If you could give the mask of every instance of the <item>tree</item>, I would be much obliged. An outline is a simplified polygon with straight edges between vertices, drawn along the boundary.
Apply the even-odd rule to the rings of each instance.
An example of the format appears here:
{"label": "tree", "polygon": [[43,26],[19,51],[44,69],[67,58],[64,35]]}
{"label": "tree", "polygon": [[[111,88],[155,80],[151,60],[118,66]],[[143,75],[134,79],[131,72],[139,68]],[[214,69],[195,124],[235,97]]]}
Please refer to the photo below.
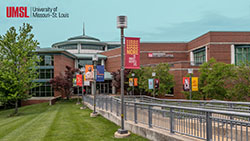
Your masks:
{"label": "tree", "polygon": [[158,93],[158,95],[162,95],[169,94],[169,93],[174,86],[174,76],[171,74],[169,72],[170,69],[168,64],[166,63],[161,63],[157,65],[154,69],[155,73],[156,71],[156,77],[154,78],[159,79],[160,85],[159,84],[159,89],[156,89],[156,93]]}
{"label": "tree", "polygon": [[217,61],[213,58],[209,60],[209,61],[202,64],[199,71],[200,72],[199,83],[199,90],[200,94],[202,94],[204,98],[205,99],[209,98],[210,99],[217,99],[224,100],[229,98],[228,93],[228,89],[233,86],[231,84],[232,77],[233,79],[235,75],[234,66],[230,64],[226,64],[221,62],[215,62]]}
{"label": "tree", "polygon": [[235,77],[232,78],[231,83],[231,87],[228,92],[228,96],[227,97],[232,100],[237,100],[246,101],[247,99],[250,95],[250,63],[248,62],[246,63],[242,63],[238,66],[235,67]]}
{"label": "tree", "polygon": [[33,39],[34,35],[31,33],[32,27],[30,24],[26,24],[24,23],[22,27],[19,28],[19,33],[17,33],[16,29],[13,27],[10,28],[5,35],[0,35],[0,71],[0,100],[5,103],[8,102],[15,104],[14,114],[18,114],[18,101],[27,99],[31,96],[28,94],[29,90],[37,86],[39,84],[31,82],[38,77],[37,70],[36,72],[37,66],[37,62],[40,61],[35,52],[36,47],[39,43]]}
{"label": "tree", "polygon": [[55,90],[61,92],[62,96],[66,96],[68,101],[70,97],[71,93],[72,95],[73,88],[72,90],[73,86],[73,79],[76,73],[79,72],[79,69],[75,69],[70,67],[71,66],[66,66],[66,69],[63,75],[61,72],[60,75],[55,77],[54,78],[50,80],[50,82]]}

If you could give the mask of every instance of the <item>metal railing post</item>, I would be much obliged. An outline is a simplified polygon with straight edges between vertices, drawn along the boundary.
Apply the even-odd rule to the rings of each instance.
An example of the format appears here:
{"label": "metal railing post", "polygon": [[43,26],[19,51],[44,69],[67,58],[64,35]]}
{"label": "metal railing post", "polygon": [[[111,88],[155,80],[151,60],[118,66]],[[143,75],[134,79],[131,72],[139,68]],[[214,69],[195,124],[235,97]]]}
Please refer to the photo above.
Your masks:
{"label": "metal railing post", "polygon": [[207,141],[212,141],[212,122],[211,113],[210,112],[206,112],[206,131]]}
{"label": "metal railing post", "polygon": [[148,122],[149,128],[152,128],[152,112],[150,104],[148,107]]}
{"label": "metal railing post", "polygon": [[110,108],[111,114],[113,110],[112,109],[113,107],[112,106],[113,100],[111,96],[110,101]]}
{"label": "metal railing post", "polygon": [[137,104],[135,102],[134,107],[134,121],[136,125],[137,123],[137,105],[136,107]]}
{"label": "metal railing post", "polygon": [[174,133],[174,117],[173,108],[170,108],[170,132],[173,133]]}
{"label": "metal railing post", "polygon": [[105,102],[106,110],[107,112],[108,110],[108,98],[106,96],[105,100],[106,104]]}
{"label": "metal railing post", "polygon": [[117,99],[116,106],[116,115],[118,116],[119,115],[118,112],[118,108],[119,108],[118,104],[118,100]]}

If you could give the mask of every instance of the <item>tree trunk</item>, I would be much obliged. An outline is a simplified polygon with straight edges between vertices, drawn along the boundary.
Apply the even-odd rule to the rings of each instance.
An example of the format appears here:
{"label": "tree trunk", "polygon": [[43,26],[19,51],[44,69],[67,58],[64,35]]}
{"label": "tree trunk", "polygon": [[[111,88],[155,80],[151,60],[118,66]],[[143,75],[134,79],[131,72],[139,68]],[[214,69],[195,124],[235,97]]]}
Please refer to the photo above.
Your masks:
{"label": "tree trunk", "polygon": [[16,100],[15,103],[15,109],[14,114],[17,114],[18,112],[18,100]]}

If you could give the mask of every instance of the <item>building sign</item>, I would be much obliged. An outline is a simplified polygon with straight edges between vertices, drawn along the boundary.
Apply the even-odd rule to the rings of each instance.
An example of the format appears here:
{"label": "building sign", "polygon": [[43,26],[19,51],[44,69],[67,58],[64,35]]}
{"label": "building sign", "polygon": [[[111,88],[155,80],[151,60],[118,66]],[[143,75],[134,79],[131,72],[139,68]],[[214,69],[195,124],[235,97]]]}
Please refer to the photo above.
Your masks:
{"label": "building sign", "polygon": [[149,90],[150,89],[154,89],[154,79],[148,79]]}
{"label": "building sign", "polygon": [[185,91],[189,91],[190,87],[190,78],[188,77],[183,77],[183,90]]}
{"label": "building sign", "polygon": [[192,77],[192,91],[198,91],[198,77]]}
{"label": "building sign", "polygon": [[102,65],[97,65],[97,77],[96,81],[99,82],[104,82],[104,66]]}
{"label": "building sign", "polygon": [[82,86],[83,84],[82,75],[76,75],[76,85],[78,86]]}
{"label": "building sign", "polygon": [[133,78],[129,78],[129,86],[133,86],[134,84],[133,85],[134,81],[133,83]]}
{"label": "building sign", "polygon": [[169,58],[173,58],[175,56],[173,54],[161,53],[148,53],[148,57],[153,58],[154,57],[158,58],[163,57]]}
{"label": "building sign", "polygon": [[94,72],[93,65],[85,65],[85,77],[86,81],[93,81],[94,77]]}
{"label": "building sign", "polygon": [[125,38],[125,68],[128,69],[140,69],[140,38],[126,37]]}
{"label": "building sign", "polygon": [[138,86],[138,78],[134,78],[134,86]]}

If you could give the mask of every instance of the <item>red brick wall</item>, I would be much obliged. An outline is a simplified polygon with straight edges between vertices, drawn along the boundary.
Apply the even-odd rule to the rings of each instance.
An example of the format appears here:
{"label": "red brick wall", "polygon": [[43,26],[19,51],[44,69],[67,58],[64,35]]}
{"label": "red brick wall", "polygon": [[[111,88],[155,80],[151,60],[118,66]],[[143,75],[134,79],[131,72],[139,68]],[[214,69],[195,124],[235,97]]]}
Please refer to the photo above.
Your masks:
{"label": "red brick wall", "polygon": [[188,43],[188,50],[190,50],[204,45],[210,42],[210,32],[207,33],[193,40]]}
{"label": "red brick wall", "polygon": [[105,67],[106,71],[110,72],[114,72],[118,70],[119,68],[120,70],[121,64],[121,58],[120,53],[121,55],[121,49],[119,48],[115,49],[108,51],[100,53],[108,57],[106,61],[105,62]]}
{"label": "red brick wall", "polygon": [[[66,71],[66,66],[71,66],[69,67],[75,68],[75,63],[74,59],[67,57],[62,54],[58,54],[60,55],[54,55],[54,77],[58,76],[59,74],[60,76],[60,73],[64,74],[65,69]],[[54,96],[57,97],[55,96],[60,96],[61,94],[60,92],[56,91],[54,91]],[[64,97],[66,96],[61,96]]]}
{"label": "red brick wall", "polygon": [[231,62],[231,45],[226,44],[222,45],[224,44],[221,45],[220,44],[216,45],[210,45],[208,51],[209,51],[209,55],[208,60],[213,57],[213,59],[214,57],[217,61],[222,62],[230,64]]}
{"label": "red brick wall", "polygon": [[25,106],[29,105],[42,103],[49,102],[49,100],[26,100],[28,101],[23,101],[21,102],[21,106]]}
{"label": "red brick wall", "polygon": [[250,32],[210,32],[211,36],[211,42],[250,42]]}

